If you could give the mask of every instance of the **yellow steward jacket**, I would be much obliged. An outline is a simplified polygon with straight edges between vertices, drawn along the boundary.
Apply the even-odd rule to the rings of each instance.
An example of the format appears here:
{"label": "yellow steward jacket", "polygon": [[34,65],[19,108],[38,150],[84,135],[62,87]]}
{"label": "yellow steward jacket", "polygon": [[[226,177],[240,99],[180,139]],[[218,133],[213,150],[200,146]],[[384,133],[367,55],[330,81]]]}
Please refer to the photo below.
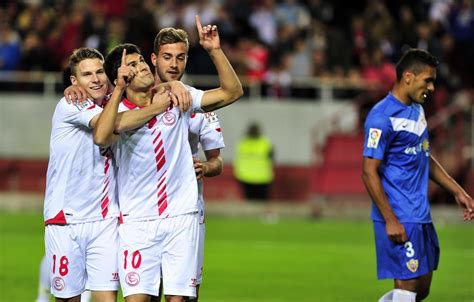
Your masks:
{"label": "yellow steward jacket", "polygon": [[247,137],[238,143],[236,153],[236,157],[234,163],[234,174],[237,179],[242,182],[252,184],[268,184],[272,182],[274,177],[272,160],[271,156],[272,150],[272,146],[270,140],[263,136],[256,138]]}

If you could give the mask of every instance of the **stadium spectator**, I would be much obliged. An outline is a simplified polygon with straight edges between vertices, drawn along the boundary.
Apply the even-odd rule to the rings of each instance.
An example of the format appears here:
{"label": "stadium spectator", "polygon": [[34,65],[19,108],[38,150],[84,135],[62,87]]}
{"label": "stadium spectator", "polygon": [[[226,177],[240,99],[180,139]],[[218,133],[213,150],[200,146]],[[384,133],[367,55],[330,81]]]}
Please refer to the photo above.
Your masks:
{"label": "stadium spectator", "polygon": [[234,176],[239,182],[246,199],[256,201],[265,201],[270,199],[270,189],[274,178],[273,167],[273,162],[274,158],[273,149],[271,142],[267,137],[262,134],[260,126],[254,122],[249,125],[245,135],[237,145],[234,163]]}
{"label": "stadium spectator", "polygon": [[18,34],[11,26],[9,22],[5,19],[0,20],[0,70],[14,70],[19,68],[21,55],[20,38]]}
{"label": "stadium spectator", "polygon": [[379,302],[412,302],[424,300],[429,294],[433,271],[437,269],[439,260],[439,245],[435,229],[432,223],[428,198],[428,180],[432,180],[451,193],[463,210],[464,220],[474,219],[474,204],[472,199],[444,169],[431,153],[425,114],[422,106],[433,93],[438,60],[426,51],[418,49],[410,49],[405,53],[397,64],[397,80],[391,92],[370,111],[365,123],[365,137],[362,179],[373,201],[372,214],[376,244],[378,279],[394,279],[394,289],[383,295]]}

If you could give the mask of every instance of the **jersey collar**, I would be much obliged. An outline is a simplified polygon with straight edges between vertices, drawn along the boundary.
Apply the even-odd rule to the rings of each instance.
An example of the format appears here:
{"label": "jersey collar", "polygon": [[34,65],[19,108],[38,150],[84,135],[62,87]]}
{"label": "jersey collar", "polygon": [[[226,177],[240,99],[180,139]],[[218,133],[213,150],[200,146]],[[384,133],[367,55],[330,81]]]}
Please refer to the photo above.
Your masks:
{"label": "jersey collar", "polygon": [[143,106],[139,106],[130,101],[126,98],[124,98],[123,101],[122,101],[125,106],[130,109],[141,108],[143,108]]}

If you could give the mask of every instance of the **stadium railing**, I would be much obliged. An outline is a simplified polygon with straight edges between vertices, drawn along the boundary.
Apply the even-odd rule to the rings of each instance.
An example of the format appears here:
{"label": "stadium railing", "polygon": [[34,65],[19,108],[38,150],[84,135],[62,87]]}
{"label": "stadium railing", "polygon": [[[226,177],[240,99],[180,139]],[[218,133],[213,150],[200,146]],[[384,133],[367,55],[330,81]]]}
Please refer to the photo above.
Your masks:
{"label": "stadium railing", "polygon": [[[301,98],[316,100],[324,102],[332,102],[337,99],[341,99],[339,95],[343,95],[350,99],[363,92],[372,89],[372,85],[360,79],[331,78],[309,77],[294,77],[291,81],[289,88],[293,90],[308,90],[303,93]],[[24,71],[0,71],[0,92],[8,91],[13,92],[40,92],[46,97],[50,97],[62,92],[64,86],[63,83],[64,76],[62,72]],[[268,96],[264,88],[271,85],[261,81],[256,81],[244,76],[238,75],[246,92],[245,97],[254,100],[262,100]],[[196,75],[186,74],[183,79],[187,84],[198,87],[215,87],[219,85],[219,80],[217,76],[213,75]],[[293,98],[300,98],[297,94],[287,96]]]}

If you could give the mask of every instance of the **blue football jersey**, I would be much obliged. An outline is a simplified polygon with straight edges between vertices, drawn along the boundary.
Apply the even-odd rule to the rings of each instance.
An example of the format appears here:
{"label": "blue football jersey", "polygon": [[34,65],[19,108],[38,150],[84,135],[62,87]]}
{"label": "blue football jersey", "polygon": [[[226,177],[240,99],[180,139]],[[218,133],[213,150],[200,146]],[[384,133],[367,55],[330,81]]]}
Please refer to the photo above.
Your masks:
{"label": "blue football jersey", "polygon": [[[365,124],[365,138],[363,156],[380,160],[382,161],[379,173],[383,187],[391,207],[400,222],[421,223],[431,222],[430,208],[428,200],[428,194],[429,168],[430,150],[427,124],[422,106],[416,103],[407,106],[396,99],[390,92],[386,97],[376,104],[368,114]],[[374,203],[371,216],[374,221],[385,221]]]}

